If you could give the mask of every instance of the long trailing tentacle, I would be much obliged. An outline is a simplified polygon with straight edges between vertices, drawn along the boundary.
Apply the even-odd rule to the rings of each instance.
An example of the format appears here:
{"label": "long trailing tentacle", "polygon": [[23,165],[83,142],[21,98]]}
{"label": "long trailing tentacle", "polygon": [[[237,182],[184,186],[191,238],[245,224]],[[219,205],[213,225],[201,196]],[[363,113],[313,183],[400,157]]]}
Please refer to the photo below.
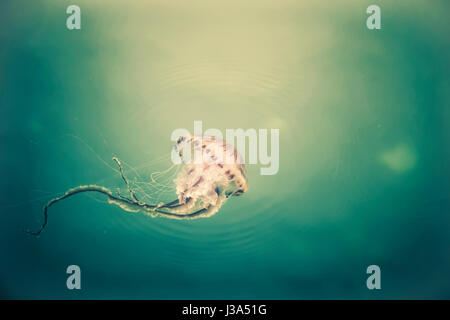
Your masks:
{"label": "long trailing tentacle", "polygon": [[180,203],[178,199],[167,203],[163,203],[156,205],[148,204],[140,201],[131,187],[123,172],[123,168],[119,159],[115,157],[113,159],[116,163],[118,165],[121,177],[127,186],[131,199],[121,195],[119,191],[117,195],[113,194],[111,190],[103,186],[91,185],[86,185],[80,186],[70,189],[63,195],[49,201],[43,208],[44,217],[44,221],[41,227],[38,231],[34,232],[26,230],[27,233],[35,236],[39,236],[45,228],[48,222],[48,209],[56,203],[75,195],[86,192],[96,192],[107,196],[111,203],[114,203],[120,206],[128,208],[136,209],[136,211],[142,210],[159,215],[176,218],[191,218],[200,215],[208,210],[205,208],[186,214],[179,213],[177,209],[184,206],[184,203]]}
{"label": "long trailing tentacle", "polygon": [[48,209],[53,205],[58,202],[77,194],[85,192],[95,192],[106,195],[110,199],[128,205],[137,205],[133,202],[125,199],[121,197],[114,196],[111,191],[107,188],[101,186],[93,185],[87,185],[83,186],[79,186],[68,190],[65,194],[60,197],[55,198],[50,201],[45,205],[43,209],[44,215],[44,221],[41,227],[38,231],[34,232],[27,230],[27,233],[37,236],[43,231],[47,224],[48,220]]}
{"label": "long trailing tentacle", "polygon": [[159,214],[168,217],[183,219],[188,218],[193,218],[202,214],[208,211],[208,209],[207,208],[203,208],[198,210],[197,211],[186,214],[175,213],[173,212],[169,212],[158,209],[154,210]]}

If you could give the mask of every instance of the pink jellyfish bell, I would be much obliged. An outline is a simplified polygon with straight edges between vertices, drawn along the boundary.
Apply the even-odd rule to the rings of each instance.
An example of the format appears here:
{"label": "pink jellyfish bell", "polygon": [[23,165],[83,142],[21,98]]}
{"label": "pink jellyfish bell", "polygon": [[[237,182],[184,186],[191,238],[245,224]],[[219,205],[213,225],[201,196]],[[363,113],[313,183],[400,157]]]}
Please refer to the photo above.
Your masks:
{"label": "pink jellyfish bell", "polygon": [[[246,171],[242,160],[239,154],[233,147],[222,140],[212,136],[201,137],[191,135],[180,137],[175,148],[185,164],[175,181],[179,207],[173,211],[177,213],[176,218],[209,217],[215,214],[229,197],[238,196],[246,192],[248,188]],[[191,150],[190,155],[194,154],[193,160],[185,158],[185,150]]]}

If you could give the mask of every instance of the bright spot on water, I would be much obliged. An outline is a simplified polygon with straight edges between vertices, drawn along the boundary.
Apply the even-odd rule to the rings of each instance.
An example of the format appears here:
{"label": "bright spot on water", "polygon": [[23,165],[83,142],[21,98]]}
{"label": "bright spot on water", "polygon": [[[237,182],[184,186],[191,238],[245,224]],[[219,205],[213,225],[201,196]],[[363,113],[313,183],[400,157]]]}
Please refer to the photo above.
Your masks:
{"label": "bright spot on water", "polygon": [[416,154],[411,148],[406,145],[401,145],[395,146],[395,148],[388,150],[381,154],[380,158],[380,162],[386,166],[390,169],[396,172],[401,173],[410,170],[414,168],[416,164]]}

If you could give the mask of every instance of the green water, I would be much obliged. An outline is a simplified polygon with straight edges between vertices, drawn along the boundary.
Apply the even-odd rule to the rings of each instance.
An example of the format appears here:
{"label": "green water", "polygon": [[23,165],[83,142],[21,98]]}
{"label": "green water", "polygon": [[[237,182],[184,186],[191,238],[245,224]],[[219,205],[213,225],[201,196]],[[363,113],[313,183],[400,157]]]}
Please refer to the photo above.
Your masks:
{"label": "green water", "polygon": [[[375,1],[382,9],[382,30],[370,31],[365,27],[366,9],[374,1],[113,1],[76,1],[82,11],[82,30],[68,31],[65,26],[66,8],[73,1],[3,1],[0,5],[0,170],[0,298],[64,299],[307,299],[450,298],[449,133],[449,29],[447,1]],[[205,128],[280,128],[280,170],[275,176],[260,176],[260,165],[248,165],[249,192],[230,201],[212,218],[187,221],[156,219],[125,212],[97,196],[80,195],[51,207],[48,227],[38,239],[24,233],[25,228],[37,229],[42,221],[41,207],[50,199],[75,186],[94,183],[113,188],[124,186],[113,168],[112,155],[127,163],[126,173],[134,177],[136,168],[145,182],[150,173],[170,167],[171,133],[175,128],[193,129],[193,120],[202,120]],[[72,264],[81,266],[82,290],[66,289],[66,267]],[[381,290],[366,289],[366,268],[373,263],[381,267]]]}

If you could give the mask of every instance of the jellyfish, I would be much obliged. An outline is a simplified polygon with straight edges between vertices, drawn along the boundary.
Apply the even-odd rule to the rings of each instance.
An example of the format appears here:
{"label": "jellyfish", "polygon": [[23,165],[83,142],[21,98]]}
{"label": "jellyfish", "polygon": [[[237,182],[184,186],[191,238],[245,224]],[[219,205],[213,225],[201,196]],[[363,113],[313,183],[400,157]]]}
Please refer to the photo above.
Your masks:
{"label": "jellyfish", "polygon": [[[123,195],[119,191],[115,193],[108,188],[96,185],[81,185],[68,190],[61,196],[51,200],[43,207],[44,220],[39,230],[34,232],[27,230],[29,234],[37,236],[45,229],[48,221],[48,209],[55,204],[74,195],[84,193],[96,193],[106,196],[108,203],[116,205],[128,212],[141,213],[151,217],[162,217],[174,219],[187,219],[206,218],[216,214],[225,202],[231,197],[239,196],[248,191],[248,181],[245,167],[241,157],[235,148],[215,136],[196,136],[190,134],[179,137],[173,150],[180,157],[182,168],[174,181],[177,198],[172,201],[156,203],[148,203],[140,198],[126,177],[120,160],[116,156],[112,159],[118,167],[120,176],[127,188],[128,195]],[[193,151],[197,158],[193,161],[189,158]]]}

